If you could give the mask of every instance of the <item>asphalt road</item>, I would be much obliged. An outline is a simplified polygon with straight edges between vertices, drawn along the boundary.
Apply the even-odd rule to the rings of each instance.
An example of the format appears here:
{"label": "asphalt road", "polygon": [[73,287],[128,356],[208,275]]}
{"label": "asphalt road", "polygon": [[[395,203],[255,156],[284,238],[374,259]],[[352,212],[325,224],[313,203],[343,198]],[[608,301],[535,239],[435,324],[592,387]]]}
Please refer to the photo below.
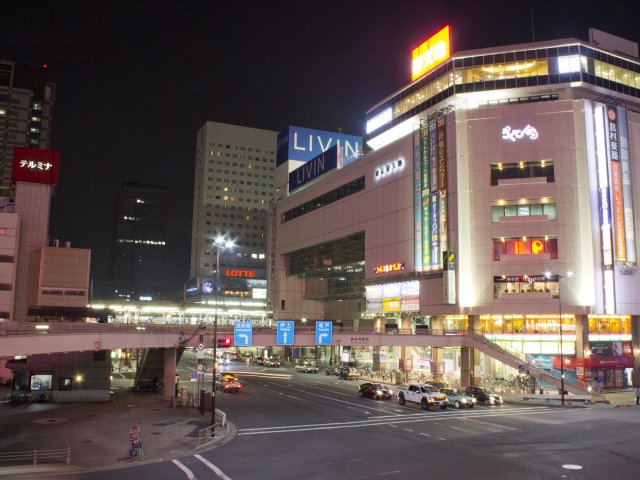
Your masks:
{"label": "asphalt road", "polygon": [[446,480],[473,479],[636,479],[640,471],[640,408],[567,408],[542,406],[504,405],[500,407],[477,406],[473,409],[421,411],[418,405],[399,406],[396,401],[363,399],[357,396],[358,381],[340,380],[333,376],[298,373],[286,368],[263,368],[234,363],[227,370],[236,372],[246,386],[239,394],[218,394],[217,403],[237,429],[237,435],[227,443],[212,450],[162,463],[141,462],[133,467],[85,473],[67,478],[108,479],[117,478],[156,479],[292,480],[441,478]]}

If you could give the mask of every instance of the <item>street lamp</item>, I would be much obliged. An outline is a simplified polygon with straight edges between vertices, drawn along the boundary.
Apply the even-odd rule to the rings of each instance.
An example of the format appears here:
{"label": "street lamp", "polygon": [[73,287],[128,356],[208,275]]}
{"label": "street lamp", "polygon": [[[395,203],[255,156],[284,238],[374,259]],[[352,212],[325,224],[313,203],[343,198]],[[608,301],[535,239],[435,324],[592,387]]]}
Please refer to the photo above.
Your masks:
{"label": "street lamp", "polygon": [[560,356],[561,390],[561,404],[564,405],[565,403],[564,371],[563,341],[563,324],[562,319],[561,296],[561,284],[560,280],[563,278],[569,278],[573,276],[573,272],[568,272],[564,275],[556,275],[552,276],[550,272],[545,272],[545,276],[547,279],[556,278],[558,285],[558,292],[559,314],[559,329],[560,351]]}
{"label": "street lamp", "polygon": [[212,401],[211,424],[211,436],[215,436],[215,412],[216,408],[215,395],[216,369],[217,353],[217,334],[218,312],[218,302],[220,282],[220,250],[229,249],[233,248],[234,242],[225,240],[224,237],[216,237],[213,242],[213,244],[216,248],[216,267],[215,290],[215,308],[213,334],[213,351],[212,382]]}

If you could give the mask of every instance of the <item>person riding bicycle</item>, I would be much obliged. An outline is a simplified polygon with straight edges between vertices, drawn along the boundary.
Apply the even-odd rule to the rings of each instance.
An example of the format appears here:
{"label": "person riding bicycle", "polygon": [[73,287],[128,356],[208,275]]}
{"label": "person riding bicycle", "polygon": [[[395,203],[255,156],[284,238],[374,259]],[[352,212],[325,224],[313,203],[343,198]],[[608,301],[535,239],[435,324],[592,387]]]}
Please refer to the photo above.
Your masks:
{"label": "person riding bicycle", "polygon": [[136,446],[142,448],[142,433],[138,423],[134,422],[131,426],[128,433],[129,437],[129,458],[133,457]]}

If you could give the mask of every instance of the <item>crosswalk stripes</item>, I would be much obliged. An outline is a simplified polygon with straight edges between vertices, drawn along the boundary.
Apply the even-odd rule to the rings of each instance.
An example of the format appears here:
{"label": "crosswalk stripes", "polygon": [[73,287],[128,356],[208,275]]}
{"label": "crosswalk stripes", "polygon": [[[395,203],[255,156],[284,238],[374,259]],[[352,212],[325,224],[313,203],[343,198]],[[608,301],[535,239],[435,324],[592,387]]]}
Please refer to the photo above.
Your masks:
{"label": "crosswalk stripes", "polygon": [[[216,476],[223,480],[233,480],[225,474],[222,470],[205,458],[198,454],[194,454],[193,457],[200,461],[216,474]],[[185,474],[188,480],[197,480],[192,470],[183,463],[176,459],[171,461]]]}

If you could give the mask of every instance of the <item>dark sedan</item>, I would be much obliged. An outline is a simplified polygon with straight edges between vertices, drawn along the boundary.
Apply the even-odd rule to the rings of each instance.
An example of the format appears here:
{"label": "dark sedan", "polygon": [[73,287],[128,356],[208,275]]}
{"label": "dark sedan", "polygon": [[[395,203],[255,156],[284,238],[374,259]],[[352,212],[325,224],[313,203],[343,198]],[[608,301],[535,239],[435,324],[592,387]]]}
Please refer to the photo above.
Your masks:
{"label": "dark sedan", "polygon": [[359,393],[360,397],[369,397],[375,399],[389,399],[393,396],[393,392],[390,388],[383,384],[377,383],[368,383],[360,384]]}

